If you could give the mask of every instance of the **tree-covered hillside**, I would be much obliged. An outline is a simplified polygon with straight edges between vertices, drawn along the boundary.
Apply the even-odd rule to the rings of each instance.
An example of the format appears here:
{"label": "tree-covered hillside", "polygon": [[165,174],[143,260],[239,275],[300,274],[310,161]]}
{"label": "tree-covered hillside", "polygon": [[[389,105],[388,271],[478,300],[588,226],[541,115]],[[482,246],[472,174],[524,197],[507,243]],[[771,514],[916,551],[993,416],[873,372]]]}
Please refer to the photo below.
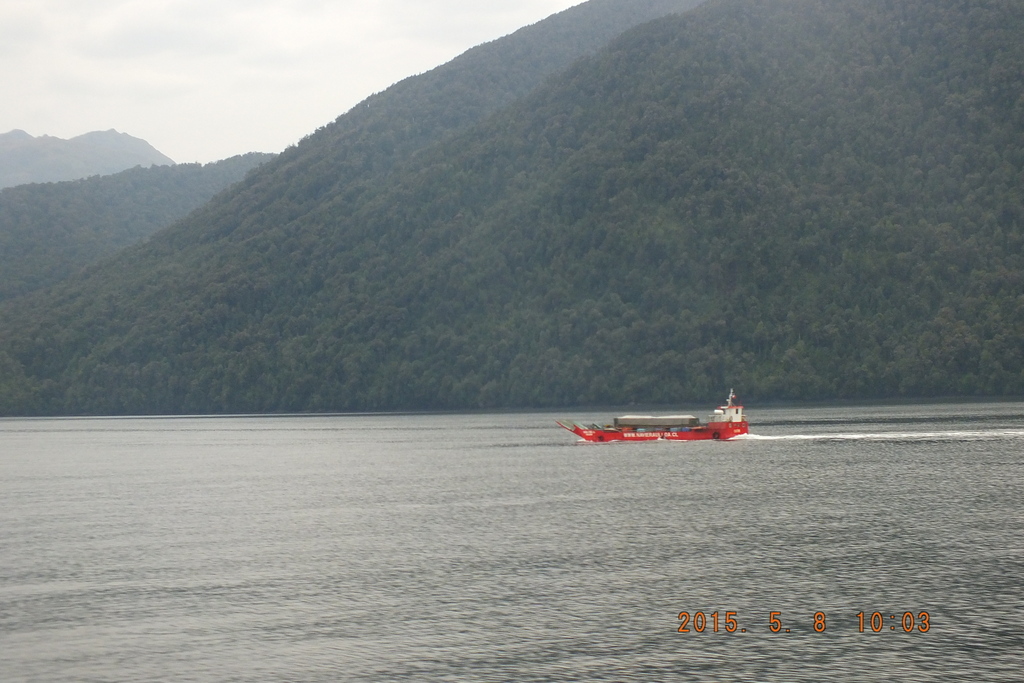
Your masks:
{"label": "tree-covered hillside", "polygon": [[252,153],[209,164],[188,164],[131,169],[117,174],[57,183],[31,184],[0,190],[0,300],[23,294],[53,284],[83,267],[147,237],[197,208],[273,155]]}
{"label": "tree-covered hillside", "polygon": [[257,229],[270,228],[313,211],[327,201],[341,200],[358,204],[361,195],[414,153],[475,125],[489,115],[526,94],[582,56],[595,52],[627,29],[669,13],[687,11],[705,0],[590,0],[497,40],[475,47],[439,68],[404,80],[372,96],[287,150],[252,181],[250,188],[213,208],[208,216],[193,222],[196,230],[217,232],[240,222]]}
{"label": "tree-covered hillside", "polygon": [[748,399],[1013,394],[1024,393],[1024,46],[1024,7],[1012,0],[846,0],[712,0],[694,11],[639,27],[479,124],[376,170],[369,163],[366,181],[338,188],[330,174],[261,174],[224,199],[106,267],[4,311],[0,362],[5,412],[193,412],[488,407],[708,400],[733,385]]}

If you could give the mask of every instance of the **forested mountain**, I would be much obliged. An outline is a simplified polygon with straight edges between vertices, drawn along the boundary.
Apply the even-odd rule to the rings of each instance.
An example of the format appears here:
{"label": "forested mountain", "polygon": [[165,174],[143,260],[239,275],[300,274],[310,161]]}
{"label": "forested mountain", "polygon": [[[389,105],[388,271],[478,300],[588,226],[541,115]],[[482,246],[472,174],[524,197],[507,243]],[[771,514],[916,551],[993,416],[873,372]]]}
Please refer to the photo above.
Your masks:
{"label": "forested mountain", "polygon": [[[692,11],[637,27],[520,99],[456,134],[437,134],[414,154],[376,155],[363,123],[343,117],[185,221],[77,279],[7,305],[0,321],[0,402],[5,413],[147,413],[496,407],[710,400],[732,385],[748,399],[1024,394],[1024,45],[1024,6],[1013,0],[713,0]],[[356,167],[366,171],[360,183],[334,181]],[[415,130],[395,134],[400,145],[417,136]],[[366,145],[345,146],[346,129]],[[374,98],[357,113],[370,117]]]}
{"label": "forested mountain", "polygon": [[108,176],[96,176],[82,180],[24,185],[0,190],[0,301],[53,284],[83,267],[147,237],[204,204],[216,194],[244,177],[251,169],[273,157],[269,154],[251,153],[208,164],[189,164],[132,169]]}
{"label": "forested mountain", "polygon": [[67,140],[46,135],[34,137],[21,130],[14,130],[0,135],[0,188],[39,182],[54,182],[115,173],[137,166],[169,165],[175,163],[145,141],[114,130],[90,132]]}
{"label": "forested mountain", "polygon": [[[286,151],[254,181],[250,190],[236,194],[231,203],[212,210],[218,216],[234,213],[255,225],[272,226],[281,219],[290,220],[340,196],[352,200],[413,153],[465,129],[526,94],[582,56],[598,50],[626,29],[667,14],[691,9],[705,0],[590,0],[498,40],[475,47],[439,68],[401,81],[385,91],[372,96]],[[198,226],[219,224],[223,218],[212,216],[194,223]]]}

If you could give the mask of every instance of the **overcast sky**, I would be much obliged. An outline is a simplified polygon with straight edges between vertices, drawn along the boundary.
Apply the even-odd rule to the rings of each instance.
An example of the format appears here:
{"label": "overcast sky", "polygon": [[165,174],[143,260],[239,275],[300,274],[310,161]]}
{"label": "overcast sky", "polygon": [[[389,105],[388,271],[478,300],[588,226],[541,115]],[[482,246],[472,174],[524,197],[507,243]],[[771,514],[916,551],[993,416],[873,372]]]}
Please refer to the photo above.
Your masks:
{"label": "overcast sky", "polygon": [[68,139],[89,131],[113,129],[144,139],[177,162],[207,162],[250,151],[277,152],[337,117],[366,97],[406,77],[429,70],[476,45],[492,40],[579,3],[583,0],[0,0],[0,133],[16,129]]}

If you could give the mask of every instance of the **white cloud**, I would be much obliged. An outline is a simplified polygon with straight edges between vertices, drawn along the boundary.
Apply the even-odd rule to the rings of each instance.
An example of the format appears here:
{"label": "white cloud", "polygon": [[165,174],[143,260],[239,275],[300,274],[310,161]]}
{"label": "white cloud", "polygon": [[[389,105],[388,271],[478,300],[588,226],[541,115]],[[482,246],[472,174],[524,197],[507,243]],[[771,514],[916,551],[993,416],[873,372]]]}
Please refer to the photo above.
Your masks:
{"label": "white cloud", "polygon": [[368,95],[410,75],[426,71],[477,44],[492,40],[575,4],[578,0],[223,0],[5,0],[0,5],[0,69],[5,75],[0,84],[0,133],[17,127],[33,133],[70,137],[92,130],[116,129],[143,138],[179,162],[212,160],[249,151],[278,151],[331,120]]}

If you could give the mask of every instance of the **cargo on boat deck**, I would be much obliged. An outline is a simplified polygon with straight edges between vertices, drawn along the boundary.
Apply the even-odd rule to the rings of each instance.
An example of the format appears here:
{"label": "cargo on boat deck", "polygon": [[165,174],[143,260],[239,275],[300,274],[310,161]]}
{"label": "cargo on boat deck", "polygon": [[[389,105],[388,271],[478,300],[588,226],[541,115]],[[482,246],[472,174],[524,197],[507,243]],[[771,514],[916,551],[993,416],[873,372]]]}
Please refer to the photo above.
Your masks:
{"label": "cargo on boat deck", "polygon": [[647,428],[654,427],[667,429],[685,427],[697,427],[700,423],[697,417],[690,415],[656,416],[646,416],[629,415],[614,418],[614,428]]}

